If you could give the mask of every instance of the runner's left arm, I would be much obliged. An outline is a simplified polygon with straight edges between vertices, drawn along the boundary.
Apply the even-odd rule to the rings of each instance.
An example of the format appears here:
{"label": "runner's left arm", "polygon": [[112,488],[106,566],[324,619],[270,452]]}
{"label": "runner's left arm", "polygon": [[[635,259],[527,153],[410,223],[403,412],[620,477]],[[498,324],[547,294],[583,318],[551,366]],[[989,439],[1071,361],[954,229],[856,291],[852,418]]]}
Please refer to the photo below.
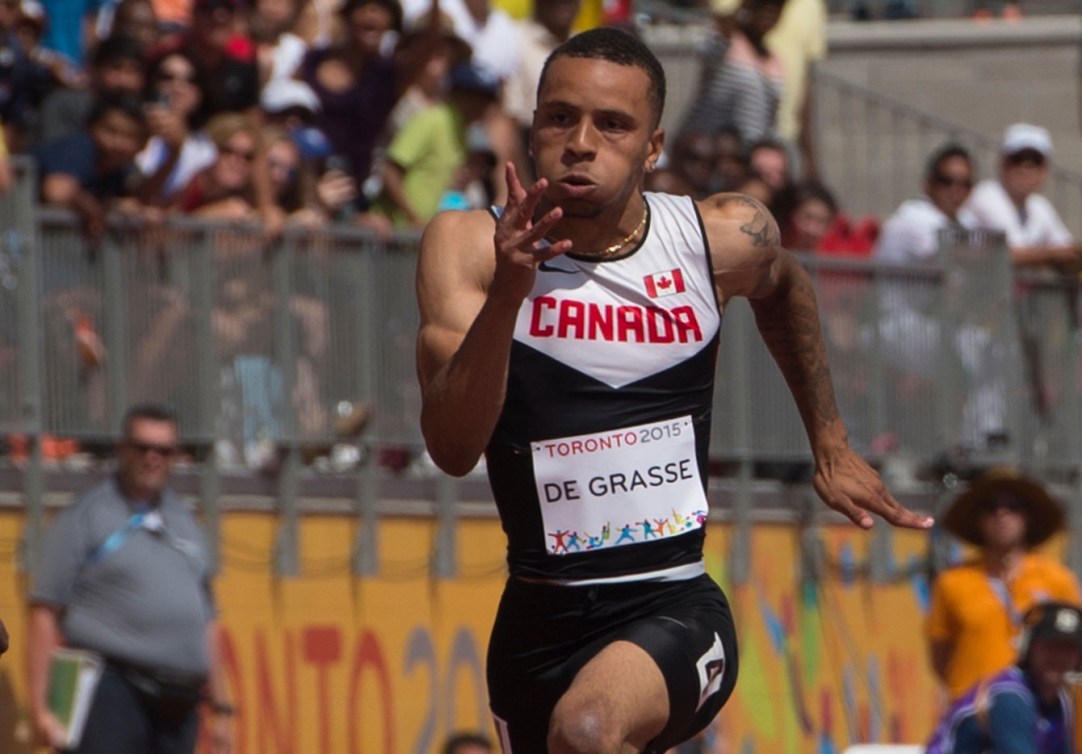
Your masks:
{"label": "runner's left arm", "polygon": [[814,483],[818,495],[830,506],[864,529],[873,526],[872,512],[900,527],[930,528],[932,520],[907,510],[893,498],[877,474],[849,445],[847,432],[838,411],[811,280],[799,262],[780,245],[780,235],[774,218],[760,202],[742,194],[718,194],[700,203],[715,272],[715,281],[722,306],[737,296],[749,298],[759,332],[784,377],[800,413],[810,444],[816,467]]}

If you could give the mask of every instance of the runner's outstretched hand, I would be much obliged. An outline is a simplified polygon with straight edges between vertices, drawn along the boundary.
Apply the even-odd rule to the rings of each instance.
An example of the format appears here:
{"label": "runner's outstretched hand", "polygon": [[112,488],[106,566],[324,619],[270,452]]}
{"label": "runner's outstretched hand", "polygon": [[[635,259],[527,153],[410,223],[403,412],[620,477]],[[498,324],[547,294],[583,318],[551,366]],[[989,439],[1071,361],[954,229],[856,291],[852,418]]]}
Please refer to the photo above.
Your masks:
{"label": "runner's outstretched hand", "polygon": [[844,451],[835,454],[817,465],[813,483],[817,493],[828,506],[849,518],[854,523],[864,529],[871,528],[874,522],[873,513],[895,526],[919,529],[930,529],[934,522],[931,517],[918,514],[902,506],[890,493],[876,471],[852,449],[847,447]]}

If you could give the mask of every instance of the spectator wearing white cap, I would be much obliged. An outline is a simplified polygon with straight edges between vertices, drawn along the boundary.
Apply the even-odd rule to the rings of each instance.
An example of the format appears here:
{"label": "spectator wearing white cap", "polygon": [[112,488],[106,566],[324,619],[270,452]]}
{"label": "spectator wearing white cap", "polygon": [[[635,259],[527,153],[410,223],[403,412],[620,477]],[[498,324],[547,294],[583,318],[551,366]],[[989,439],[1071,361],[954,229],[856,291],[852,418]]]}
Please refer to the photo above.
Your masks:
{"label": "spectator wearing white cap", "polygon": [[1006,128],[1001,145],[999,174],[997,178],[985,180],[976,186],[966,204],[966,209],[975,215],[979,226],[1005,232],[1014,266],[1040,266],[1045,265],[1068,268],[1082,263],[1082,247],[1075,240],[1048,199],[1038,192],[1047,180],[1053,148],[1049,132],[1044,128],[1026,123],[1017,123]]}
{"label": "spectator wearing white cap", "polygon": [[260,94],[260,106],[265,113],[270,116],[281,114],[291,114],[295,111],[300,110],[314,116],[320,112],[320,100],[312,88],[302,81],[286,78],[275,78],[262,87]]}
{"label": "spectator wearing white cap", "polygon": [[333,154],[334,150],[326,134],[316,125],[321,109],[319,98],[312,89],[302,81],[291,79],[274,79],[266,84],[261,91],[260,104],[266,123],[277,126],[285,130],[296,144],[303,161],[320,163]]}

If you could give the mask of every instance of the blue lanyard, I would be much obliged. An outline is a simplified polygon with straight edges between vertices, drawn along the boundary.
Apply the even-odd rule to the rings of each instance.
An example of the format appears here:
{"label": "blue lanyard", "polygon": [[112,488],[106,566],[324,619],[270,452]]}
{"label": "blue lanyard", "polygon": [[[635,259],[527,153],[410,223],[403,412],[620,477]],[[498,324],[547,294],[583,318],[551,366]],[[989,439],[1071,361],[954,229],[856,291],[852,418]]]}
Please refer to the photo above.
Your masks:
{"label": "blue lanyard", "polygon": [[1001,579],[990,576],[986,576],[993,591],[1004,607],[1013,626],[1017,627],[1022,624],[1022,616],[1015,607],[1006,583]]}
{"label": "blue lanyard", "polygon": [[121,528],[115,531],[91,553],[87,560],[89,564],[97,563],[120,548],[131,534],[143,526],[148,514],[148,509],[140,508],[134,513]]}

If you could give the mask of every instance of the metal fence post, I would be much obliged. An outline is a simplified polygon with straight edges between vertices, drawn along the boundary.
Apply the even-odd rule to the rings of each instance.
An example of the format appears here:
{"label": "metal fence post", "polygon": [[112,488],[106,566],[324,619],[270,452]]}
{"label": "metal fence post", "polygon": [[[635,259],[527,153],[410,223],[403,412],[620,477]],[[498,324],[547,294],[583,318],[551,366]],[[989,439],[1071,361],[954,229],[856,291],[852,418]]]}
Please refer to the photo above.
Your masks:
{"label": "metal fence post", "polygon": [[1082,576],[1082,327],[1080,323],[1082,319],[1082,294],[1082,279],[1081,275],[1074,284],[1078,286],[1072,303],[1074,308],[1071,324],[1073,332],[1070,364],[1074,365],[1073,373],[1068,378],[1075,389],[1067,391],[1066,398],[1067,413],[1070,420],[1068,426],[1077,430],[1068,433],[1069,457],[1076,460],[1075,483],[1072,488],[1073,496],[1067,500],[1069,533],[1067,558],[1069,566],[1077,576]]}
{"label": "metal fence post", "polygon": [[23,492],[27,513],[26,525],[21,538],[19,564],[26,573],[31,573],[38,556],[44,532],[44,477],[42,463],[43,402],[41,330],[41,295],[39,273],[42,256],[35,200],[37,184],[36,168],[32,162],[17,161],[14,165],[17,181],[9,199],[14,205],[14,225],[11,236],[17,277],[15,293],[16,303],[19,393],[21,402],[19,420],[29,444],[28,463],[23,473]]}
{"label": "metal fence post", "polygon": [[124,254],[131,251],[124,241],[135,232],[127,223],[118,228],[113,219],[107,233],[102,237],[99,251],[98,262],[101,266],[103,285],[103,330],[104,344],[109,357],[106,373],[106,393],[107,399],[106,420],[110,433],[120,426],[129,396],[128,373],[129,358],[128,347],[128,302],[124,271]]}
{"label": "metal fence post", "polygon": [[872,358],[870,367],[873,377],[872,382],[872,404],[871,409],[872,427],[868,435],[873,436],[890,431],[887,406],[890,383],[884,357],[883,322],[885,317],[884,303],[889,285],[883,280],[884,274],[879,264],[871,268],[873,299],[868,309],[873,320],[871,329],[872,337]]}
{"label": "metal fence post", "polygon": [[892,559],[894,536],[892,527],[879,522],[872,535],[872,541],[869,547],[868,561],[869,565],[869,577],[872,583],[887,583],[893,575],[890,567]]}
{"label": "metal fence post", "polygon": [[214,250],[210,241],[210,235],[205,228],[199,231],[199,242],[195,245],[193,265],[192,308],[195,336],[195,355],[197,380],[204,388],[198,392],[197,426],[194,434],[204,453],[200,483],[203,521],[213,572],[218,574],[222,562],[220,501],[221,487],[217,445],[218,435],[217,418],[221,403],[218,387],[218,375],[212,321],[212,313],[215,302]]}
{"label": "metal fence post", "polygon": [[[378,325],[373,306],[362,303],[376,301],[377,262],[384,257],[382,245],[372,239],[366,239],[355,253],[349,255],[346,269],[357,288],[357,299],[363,304],[356,307],[359,336],[358,361],[354,366],[356,373],[358,394],[362,400],[372,400],[376,390]],[[370,451],[360,470],[357,485],[359,525],[354,542],[352,564],[354,574],[360,576],[376,576],[379,569],[378,537],[379,519],[377,506],[380,488],[375,447]]]}
{"label": "metal fence post", "polygon": [[447,579],[454,578],[457,571],[456,536],[456,520],[457,484],[455,479],[445,474],[440,474],[436,481],[437,529],[434,558],[434,570],[436,578]]}
{"label": "metal fence post", "polygon": [[377,576],[379,571],[378,530],[379,521],[378,516],[379,483],[375,463],[369,459],[358,473],[357,486],[359,521],[358,533],[355,537],[351,564],[354,575],[372,577]]}
{"label": "metal fence post", "polygon": [[727,365],[734,387],[732,394],[736,397],[729,408],[735,431],[735,453],[738,465],[738,478],[734,492],[733,531],[729,556],[729,570],[733,583],[738,586],[745,584],[750,577],[752,552],[751,539],[751,486],[753,475],[751,415],[751,392],[748,374],[750,330],[755,325],[747,302],[735,302],[727,308],[726,319],[732,329],[725,333],[736,341],[734,352],[740,355],[739,362]]}
{"label": "metal fence post", "polygon": [[277,573],[282,576],[295,576],[300,574],[299,541],[298,478],[301,466],[296,413],[293,395],[296,378],[296,364],[297,354],[293,336],[291,311],[293,247],[285,237],[275,242],[271,252],[274,293],[274,364],[280,371],[282,378],[283,407],[280,424],[282,436],[275,440],[281,457],[277,480],[278,506],[280,519],[275,562]]}

